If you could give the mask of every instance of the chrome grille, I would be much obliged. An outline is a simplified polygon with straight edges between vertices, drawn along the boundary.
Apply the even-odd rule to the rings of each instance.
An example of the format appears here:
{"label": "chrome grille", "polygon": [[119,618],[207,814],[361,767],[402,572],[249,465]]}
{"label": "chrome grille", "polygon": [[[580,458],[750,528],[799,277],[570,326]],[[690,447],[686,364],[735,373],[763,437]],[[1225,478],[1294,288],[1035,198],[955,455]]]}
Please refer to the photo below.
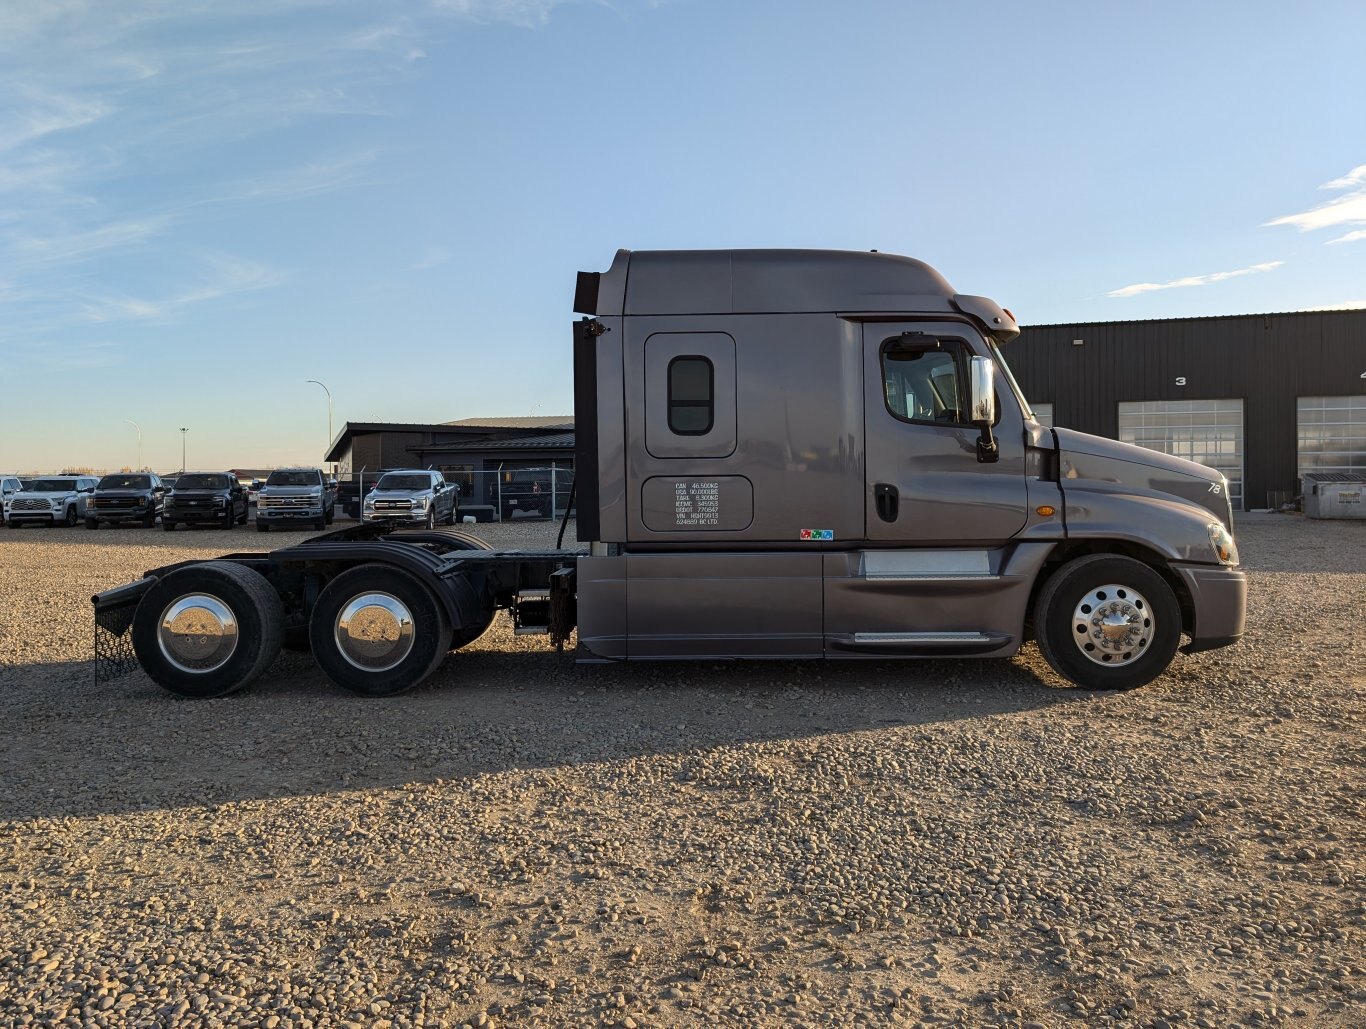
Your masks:
{"label": "chrome grille", "polygon": [[49,512],[51,509],[50,503],[44,499],[28,498],[15,499],[11,503],[11,511],[38,511]]}
{"label": "chrome grille", "polygon": [[299,497],[279,497],[261,496],[258,500],[258,506],[264,508],[299,509],[320,506],[320,501],[305,496]]}
{"label": "chrome grille", "polygon": [[402,510],[407,511],[412,509],[412,502],[409,500],[378,500],[373,503],[376,510]]}

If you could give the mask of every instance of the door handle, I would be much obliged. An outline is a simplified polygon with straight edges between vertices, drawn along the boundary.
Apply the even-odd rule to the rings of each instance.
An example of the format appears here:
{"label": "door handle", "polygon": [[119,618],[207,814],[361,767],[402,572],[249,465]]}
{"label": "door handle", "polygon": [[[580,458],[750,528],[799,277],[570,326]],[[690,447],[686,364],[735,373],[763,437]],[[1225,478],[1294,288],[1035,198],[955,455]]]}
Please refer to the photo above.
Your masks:
{"label": "door handle", "polygon": [[899,494],[897,488],[893,485],[885,483],[876,483],[874,491],[876,509],[879,517],[885,522],[891,523],[897,520],[899,504]]}

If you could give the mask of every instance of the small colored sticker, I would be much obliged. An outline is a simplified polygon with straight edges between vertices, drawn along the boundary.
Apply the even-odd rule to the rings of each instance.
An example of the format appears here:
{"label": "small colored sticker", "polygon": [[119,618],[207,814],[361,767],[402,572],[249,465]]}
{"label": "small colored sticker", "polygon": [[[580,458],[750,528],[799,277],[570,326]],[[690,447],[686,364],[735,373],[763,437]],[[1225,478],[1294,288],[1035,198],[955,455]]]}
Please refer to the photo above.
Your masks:
{"label": "small colored sticker", "polygon": [[834,541],[834,532],[830,529],[800,529],[800,539],[804,541]]}

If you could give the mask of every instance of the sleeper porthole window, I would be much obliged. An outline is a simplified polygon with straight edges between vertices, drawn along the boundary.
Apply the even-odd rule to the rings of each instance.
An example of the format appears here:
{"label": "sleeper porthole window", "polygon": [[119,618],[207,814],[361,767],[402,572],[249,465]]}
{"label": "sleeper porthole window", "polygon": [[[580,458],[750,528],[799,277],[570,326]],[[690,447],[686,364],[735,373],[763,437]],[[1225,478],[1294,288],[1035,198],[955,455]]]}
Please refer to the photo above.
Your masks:
{"label": "sleeper porthole window", "polygon": [[714,397],[715,377],[712,362],[706,357],[690,355],[674,357],[668,364],[668,424],[671,431],[679,435],[704,435],[711,431],[714,423]]}

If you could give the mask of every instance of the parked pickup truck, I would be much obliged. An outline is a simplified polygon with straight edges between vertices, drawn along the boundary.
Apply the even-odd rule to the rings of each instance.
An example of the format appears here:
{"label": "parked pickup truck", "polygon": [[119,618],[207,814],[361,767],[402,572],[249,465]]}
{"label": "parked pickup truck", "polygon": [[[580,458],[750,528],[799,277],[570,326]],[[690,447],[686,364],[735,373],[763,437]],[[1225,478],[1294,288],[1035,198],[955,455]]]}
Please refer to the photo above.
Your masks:
{"label": "parked pickup truck", "polygon": [[160,478],[153,473],[111,473],[101,478],[87,504],[84,520],[86,529],[95,530],[102,524],[121,524],[132,523],[146,527],[154,526],[163,509],[165,489]]}
{"label": "parked pickup truck", "polygon": [[76,526],[85,517],[90,496],[94,491],[99,480],[92,476],[45,476],[32,479],[25,488],[11,497],[6,525],[11,528],[19,528],[27,524]]}
{"label": "parked pickup truck", "polygon": [[230,530],[237,524],[245,525],[248,518],[248,506],[247,491],[231,472],[190,472],[181,474],[167,495],[162,520],[163,530],[174,531],[179,524],[192,525],[208,525]]}
{"label": "parked pickup truck", "polygon": [[562,506],[568,499],[573,476],[569,470],[533,469],[514,469],[502,473],[499,486],[500,518],[504,521],[510,520],[517,512],[532,513],[545,518],[552,517],[557,503]]}
{"label": "parked pickup truck", "polygon": [[319,468],[287,468],[271,471],[258,494],[256,524],[258,531],[264,532],[275,526],[306,524],[320,531],[333,522],[335,505],[335,492]]}
{"label": "parked pickup truck", "polygon": [[542,633],[559,646],[577,632],[578,661],[1010,657],[1031,640],[1060,676],[1089,689],[1128,689],[1159,677],[1176,655],[1232,645],[1243,633],[1246,604],[1226,480],[1217,470],[1147,449],[1040,424],[1010,373],[1001,349],[1020,334],[1012,314],[988,298],[958,293],[930,265],[886,253],[765,250],[620,252],[606,273],[579,273],[573,349],[578,550],[496,551],[462,530],[360,525],[271,552],[168,565],[95,598],[97,671],[125,668],[130,651],[155,682],[180,695],[217,696],[247,685],[273,661],[287,630],[305,630],[320,670],[341,687],[370,697],[406,690],[483,632],[502,608],[518,634]]}
{"label": "parked pickup truck", "polygon": [[361,522],[369,523],[417,524],[432,528],[439,524],[454,525],[459,521],[459,487],[446,481],[441,471],[417,470],[393,470],[384,474],[363,500]]}

